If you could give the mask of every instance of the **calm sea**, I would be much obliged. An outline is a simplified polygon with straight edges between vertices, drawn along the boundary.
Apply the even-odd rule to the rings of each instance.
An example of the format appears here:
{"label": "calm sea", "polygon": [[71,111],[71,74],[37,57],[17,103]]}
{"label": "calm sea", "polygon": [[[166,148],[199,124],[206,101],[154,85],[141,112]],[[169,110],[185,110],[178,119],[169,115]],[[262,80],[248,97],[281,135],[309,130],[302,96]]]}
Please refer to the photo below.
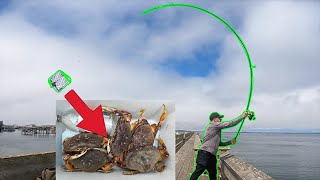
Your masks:
{"label": "calm sea", "polygon": [[[262,133],[241,133],[239,137],[237,145],[231,147],[231,153],[242,159],[276,179],[293,180],[320,180],[320,134],[284,134]],[[225,139],[234,135],[233,133],[225,133],[222,138]]]}
{"label": "calm sea", "polygon": [[38,152],[42,152],[55,151],[55,135],[21,135],[21,131],[16,130],[15,132],[1,132],[0,135],[0,156],[11,155],[25,154]]}
{"label": "calm sea", "polygon": [[[308,180],[315,179],[320,180],[320,134],[283,134],[261,133],[242,133],[240,136],[236,145],[231,147],[231,152],[235,155],[256,167],[276,179],[295,180],[301,179]],[[21,135],[21,131],[11,132],[6,132],[0,133],[0,156],[7,155],[11,155],[24,154],[38,152],[55,151],[55,135]],[[232,136],[232,133],[224,133],[223,138],[224,139]]]}

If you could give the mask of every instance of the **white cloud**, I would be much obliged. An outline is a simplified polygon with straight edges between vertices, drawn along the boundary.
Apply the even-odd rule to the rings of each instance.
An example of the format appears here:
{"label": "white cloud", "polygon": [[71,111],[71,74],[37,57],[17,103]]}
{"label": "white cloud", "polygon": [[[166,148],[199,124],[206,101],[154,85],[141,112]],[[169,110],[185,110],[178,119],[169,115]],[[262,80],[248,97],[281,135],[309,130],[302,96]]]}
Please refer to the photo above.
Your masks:
{"label": "white cloud", "polygon": [[[245,109],[249,87],[249,72],[246,58],[236,38],[219,22],[206,14],[181,8],[174,8],[156,11],[149,15],[150,19],[154,18],[156,29],[152,28],[136,14],[158,3],[147,4],[119,3],[97,4],[93,3],[89,5],[81,3],[66,5],[56,1],[43,4],[17,4],[11,11],[0,16],[0,80],[1,116],[5,123],[29,124],[27,123],[46,124],[55,122],[55,99],[63,99],[63,94],[57,94],[47,85],[47,78],[59,68],[70,74],[73,79],[71,87],[84,99],[167,99],[176,101],[177,128],[194,129],[201,130],[206,123],[210,112],[215,111],[223,112],[228,120],[238,115]],[[225,19],[232,25],[236,26],[239,33],[247,46],[253,62],[257,67],[255,71],[255,85],[251,108],[256,111],[257,122],[246,122],[244,126],[251,128],[299,128],[314,129],[320,127],[317,114],[320,104],[320,92],[318,50],[320,37],[319,28],[319,12],[315,2],[305,3],[272,1],[251,4],[247,3],[236,6],[232,4],[197,4],[208,8]],[[174,56],[183,58],[193,56],[193,52],[205,44],[214,42],[221,43],[223,47],[220,57],[216,63],[217,71],[204,78],[184,78],[173,72],[162,72],[154,68],[155,63]],[[27,17],[34,11],[35,15],[39,9],[49,11],[45,19],[49,25],[52,21],[53,12],[60,12],[78,33],[73,36],[57,34],[29,21]],[[125,17],[132,17],[131,21],[125,20]]]}

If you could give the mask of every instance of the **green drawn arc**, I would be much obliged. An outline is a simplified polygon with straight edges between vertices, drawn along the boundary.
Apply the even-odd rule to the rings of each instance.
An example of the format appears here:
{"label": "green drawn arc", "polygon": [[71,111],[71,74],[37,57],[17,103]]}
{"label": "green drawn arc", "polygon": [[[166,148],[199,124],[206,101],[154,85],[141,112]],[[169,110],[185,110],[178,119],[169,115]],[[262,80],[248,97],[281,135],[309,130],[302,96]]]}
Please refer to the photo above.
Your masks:
{"label": "green drawn arc", "polygon": [[[240,36],[238,34],[227,22],[217,15],[209,11],[193,5],[187,4],[178,4],[170,3],[172,4],[167,4],[156,6],[147,10],[143,11],[142,14],[146,14],[156,10],[168,7],[172,7],[177,6],[193,8],[204,12],[209,14],[216,18],[230,29],[237,38],[241,45],[246,55],[248,62],[250,73],[250,87],[248,99],[247,103],[246,108],[245,110],[249,110],[250,105],[251,101],[252,94],[254,82],[253,73],[253,69],[257,66],[252,65],[250,56],[245,44],[244,43]],[[236,139],[239,135],[244,123],[244,119],[241,123],[236,135],[235,137]]]}

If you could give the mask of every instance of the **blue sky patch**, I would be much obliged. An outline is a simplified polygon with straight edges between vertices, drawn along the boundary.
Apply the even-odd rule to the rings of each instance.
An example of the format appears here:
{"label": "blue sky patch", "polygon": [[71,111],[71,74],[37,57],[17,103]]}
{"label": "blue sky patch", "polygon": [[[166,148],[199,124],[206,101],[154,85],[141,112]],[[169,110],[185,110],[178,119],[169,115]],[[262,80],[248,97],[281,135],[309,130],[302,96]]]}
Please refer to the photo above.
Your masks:
{"label": "blue sky patch", "polygon": [[80,23],[80,20],[73,17],[69,17],[69,14],[58,9],[51,7],[46,7],[40,8],[36,7],[32,7],[25,15],[26,20],[32,24],[40,28],[49,33],[61,36],[68,37],[72,37],[78,34],[78,28],[77,24]]}
{"label": "blue sky patch", "polygon": [[173,57],[168,59],[164,62],[160,63],[158,68],[163,71],[173,71],[184,77],[205,77],[211,72],[216,70],[215,63],[219,57],[219,53],[221,49],[221,45],[214,43],[216,44],[204,45],[200,48],[194,52],[192,56],[185,59],[177,58]]}
{"label": "blue sky patch", "polygon": [[10,0],[0,0],[0,15],[3,11],[8,10],[8,8],[10,5]]}

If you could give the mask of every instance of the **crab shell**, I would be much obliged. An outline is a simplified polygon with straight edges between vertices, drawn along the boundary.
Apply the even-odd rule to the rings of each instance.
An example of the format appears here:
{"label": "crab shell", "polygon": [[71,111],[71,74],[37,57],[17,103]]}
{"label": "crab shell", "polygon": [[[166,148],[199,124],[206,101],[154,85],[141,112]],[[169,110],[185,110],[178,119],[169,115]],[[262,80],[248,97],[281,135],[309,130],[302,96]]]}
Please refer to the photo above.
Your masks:
{"label": "crab shell", "polygon": [[159,151],[160,150],[153,146],[147,146],[143,147],[140,147],[136,149],[129,151],[125,157],[125,161],[126,167],[127,168],[131,170],[135,170],[141,172],[148,172],[154,170],[159,160],[161,155]]}
{"label": "crab shell", "polygon": [[112,162],[112,155],[102,148],[94,148],[83,151],[79,154],[77,154],[72,156],[68,156],[64,157],[68,159],[66,160],[76,168],[74,169],[79,169],[86,172],[94,172],[101,168],[108,163]]}
{"label": "crab shell", "polygon": [[142,119],[140,123],[132,130],[132,142],[130,145],[130,149],[134,149],[140,147],[149,146],[153,145],[154,141],[154,135],[152,129],[150,125],[146,119]]}
{"label": "crab shell", "polygon": [[84,133],[81,133],[69,138],[66,138],[63,143],[63,151],[66,152],[72,152],[76,151],[80,152],[86,149],[93,148],[99,148],[103,147],[105,143],[104,138],[105,137],[92,133],[82,132]]}
{"label": "crab shell", "polygon": [[127,121],[124,116],[120,116],[116,125],[115,131],[111,139],[111,150],[114,156],[118,156],[123,152],[127,150],[128,150],[129,144],[130,144],[132,140],[131,129],[130,121]]}

